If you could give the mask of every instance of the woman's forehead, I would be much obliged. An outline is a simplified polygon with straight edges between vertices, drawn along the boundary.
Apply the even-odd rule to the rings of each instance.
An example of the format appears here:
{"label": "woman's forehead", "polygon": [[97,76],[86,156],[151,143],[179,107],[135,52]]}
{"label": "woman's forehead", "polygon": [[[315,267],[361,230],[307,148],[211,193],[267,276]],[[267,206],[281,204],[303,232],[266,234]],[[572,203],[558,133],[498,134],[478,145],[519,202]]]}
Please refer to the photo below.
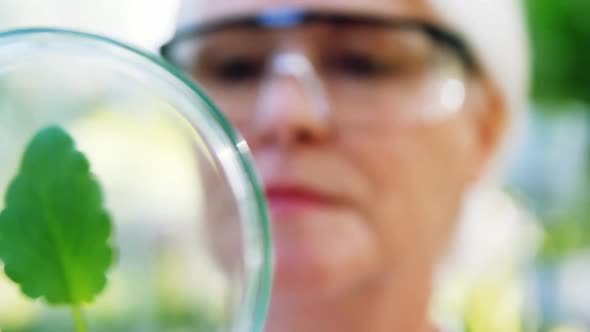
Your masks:
{"label": "woman's forehead", "polygon": [[413,18],[431,21],[437,21],[432,9],[425,0],[307,0],[217,0],[213,1],[197,0],[182,0],[179,21],[179,26],[189,25],[199,21],[205,21],[218,19],[231,16],[256,13],[275,8],[290,8],[335,11],[403,17]]}

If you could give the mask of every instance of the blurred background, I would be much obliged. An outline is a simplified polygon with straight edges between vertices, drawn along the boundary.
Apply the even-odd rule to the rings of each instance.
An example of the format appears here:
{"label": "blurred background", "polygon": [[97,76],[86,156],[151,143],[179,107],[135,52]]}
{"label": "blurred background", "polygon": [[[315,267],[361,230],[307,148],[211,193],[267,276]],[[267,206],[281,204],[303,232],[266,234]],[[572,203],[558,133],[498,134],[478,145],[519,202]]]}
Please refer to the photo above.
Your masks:
{"label": "blurred background", "polygon": [[[491,250],[502,248],[499,252],[520,256],[502,263],[495,273],[487,275],[450,272],[441,286],[433,312],[434,317],[444,323],[471,332],[506,331],[590,331],[590,176],[589,150],[590,146],[590,20],[590,0],[528,0],[524,2],[529,23],[533,60],[533,76],[526,135],[521,152],[511,166],[502,194],[490,194],[488,212],[502,209],[516,218],[530,221],[529,226],[515,230],[531,239],[524,255],[511,250],[520,244],[516,237],[498,238]],[[26,26],[54,26],[71,28],[103,34],[153,52],[171,34],[177,1],[171,0],[0,0],[0,30]],[[465,229],[463,237],[469,239],[468,244],[486,243],[490,234],[507,232],[496,228],[506,227],[510,233],[512,226],[509,220],[487,229]],[[22,310],[3,306],[4,295],[0,279],[0,318]],[[460,258],[461,263],[480,261],[482,256]],[[19,331],[34,331],[24,324]],[[485,212],[480,212],[480,218],[490,218]]]}

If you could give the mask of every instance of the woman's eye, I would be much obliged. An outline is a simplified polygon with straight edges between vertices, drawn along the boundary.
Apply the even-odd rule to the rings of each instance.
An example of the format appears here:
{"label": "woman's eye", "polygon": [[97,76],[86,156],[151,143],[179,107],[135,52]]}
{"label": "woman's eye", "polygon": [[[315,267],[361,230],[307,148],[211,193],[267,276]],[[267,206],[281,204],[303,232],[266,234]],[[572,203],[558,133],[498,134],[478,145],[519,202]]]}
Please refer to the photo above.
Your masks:
{"label": "woman's eye", "polygon": [[354,78],[363,79],[376,78],[390,74],[393,70],[392,66],[383,60],[376,56],[368,54],[354,53],[347,54],[343,54],[332,57],[328,62],[329,70],[338,74]]}
{"label": "woman's eye", "polygon": [[224,60],[216,66],[213,72],[217,80],[226,83],[238,83],[259,80],[264,69],[261,63],[255,59],[243,58],[234,58],[232,59]]}

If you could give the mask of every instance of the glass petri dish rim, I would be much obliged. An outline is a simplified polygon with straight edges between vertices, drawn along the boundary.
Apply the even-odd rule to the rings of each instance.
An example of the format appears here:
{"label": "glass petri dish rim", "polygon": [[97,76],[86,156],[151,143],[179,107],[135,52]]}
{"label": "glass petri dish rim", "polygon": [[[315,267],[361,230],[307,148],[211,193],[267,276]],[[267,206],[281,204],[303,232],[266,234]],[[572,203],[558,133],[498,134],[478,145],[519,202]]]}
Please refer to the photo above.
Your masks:
{"label": "glass petri dish rim", "polygon": [[[205,106],[205,110],[215,121],[224,136],[228,141],[249,187],[249,195],[253,198],[248,200],[253,215],[247,219],[249,224],[244,226],[258,230],[256,236],[260,241],[261,246],[257,248],[252,248],[246,245],[245,254],[250,254],[251,250],[259,249],[254,255],[261,258],[261,269],[251,278],[247,279],[246,292],[243,311],[238,319],[248,326],[240,327],[239,332],[262,332],[266,321],[270,300],[274,261],[270,226],[266,200],[259,178],[255,170],[249,147],[243,138],[204,92],[187,76],[174,66],[159,56],[117,40],[102,35],[69,29],[46,27],[31,27],[0,31],[0,49],[9,40],[24,42],[45,35],[66,40],[73,43],[83,41],[85,45],[106,46],[113,48],[159,69],[193,94]],[[248,321],[243,321],[246,316]]]}

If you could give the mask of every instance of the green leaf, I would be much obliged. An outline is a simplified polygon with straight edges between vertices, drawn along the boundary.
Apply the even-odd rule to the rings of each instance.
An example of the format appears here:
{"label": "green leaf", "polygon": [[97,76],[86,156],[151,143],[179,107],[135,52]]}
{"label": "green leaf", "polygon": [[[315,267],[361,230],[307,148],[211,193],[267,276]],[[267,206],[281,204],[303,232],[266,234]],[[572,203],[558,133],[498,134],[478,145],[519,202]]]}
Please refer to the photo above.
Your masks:
{"label": "green leaf", "polygon": [[91,302],[104,289],[107,280],[106,274],[113,261],[113,250],[109,243],[112,227],[110,217],[102,206],[103,199],[98,182],[90,172],[89,162],[83,154],[76,150],[73,139],[60,127],[52,126],[40,131],[28,145],[22,160],[19,172],[10,185],[5,198],[5,208],[0,214],[0,259],[4,262],[6,275],[21,287],[23,293],[32,299],[43,298],[50,304],[75,306]]}

